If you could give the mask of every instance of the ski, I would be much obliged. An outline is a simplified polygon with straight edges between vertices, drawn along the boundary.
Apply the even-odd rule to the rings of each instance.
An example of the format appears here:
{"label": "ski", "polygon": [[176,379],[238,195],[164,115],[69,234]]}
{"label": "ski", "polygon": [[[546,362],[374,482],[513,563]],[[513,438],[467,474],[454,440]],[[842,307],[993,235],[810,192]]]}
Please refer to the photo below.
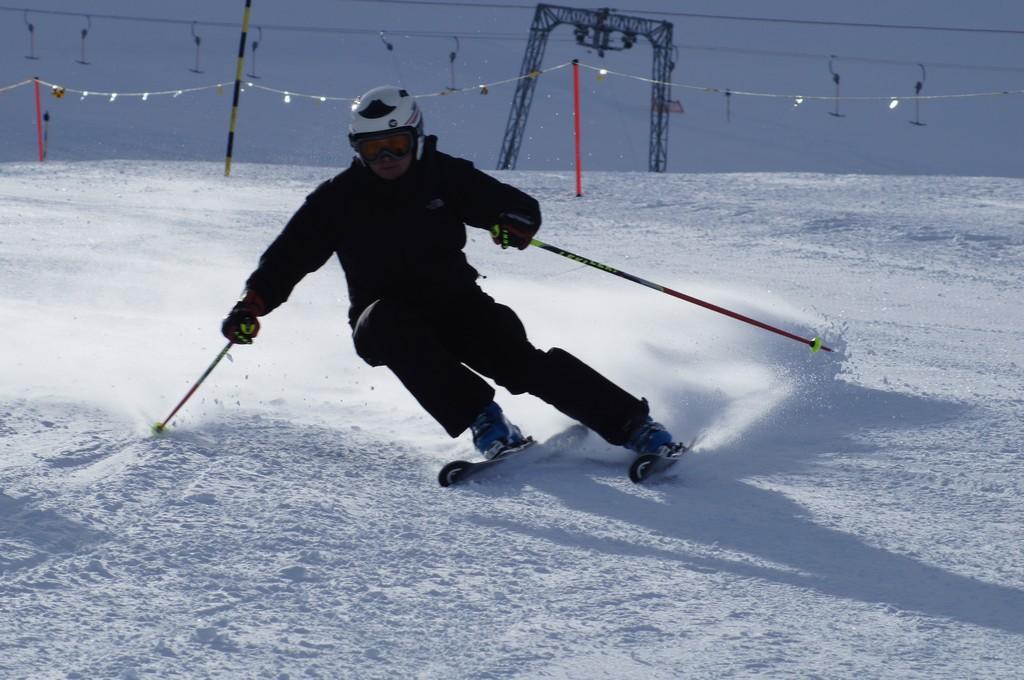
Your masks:
{"label": "ski", "polygon": [[501,455],[493,459],[477,461],[471,461],[459,460],[448,463],[441,469],[438,475],[438,482],[443,488],[461,483],[467,479],[485,470],[536,447],[548,453],[556,453],[579,445],[589,434],[589,429],[582,425],[576,424],[541,443],[529,436],[523,445],[503,451]]}
{"label": "ski", "polygon": [[[456,460],[445,465],[438,474],[438,482],[443,488],[459,484],[480,473],[535,447],[551,453],[577,446],[588,434],[590,430],[578,424],[540,444],[530,436],[521,446],[507,449],[495,458],[477,461]],[[629,479],[635,483],[640,483],[656,475],[662,474],[675,464],[675,463],[698,442],[696,437],[690,444],[676,443],[664,446],[656,453],[639,455],[632,462],[628,471]]]}
{"label": "ski", "polygon": [[663,447],[656,453],[644,454],[637,457],[630,466],[628,472],[629,479],[633,482],[639,484],[652,475],[663,473],[672,466],[688,451],[692,448],[692,444],[688,446],[681,443],[674,443]]}
{"label": "ski", "polygon": [[438,482],[444,488],[463,481],[473,475],[487,468],[505,461],[530,448],[537,443],[532,437],[527,437],[523,444],[505,449],[496,457],[479,461],[456,460],[445,465],[438,474]]}

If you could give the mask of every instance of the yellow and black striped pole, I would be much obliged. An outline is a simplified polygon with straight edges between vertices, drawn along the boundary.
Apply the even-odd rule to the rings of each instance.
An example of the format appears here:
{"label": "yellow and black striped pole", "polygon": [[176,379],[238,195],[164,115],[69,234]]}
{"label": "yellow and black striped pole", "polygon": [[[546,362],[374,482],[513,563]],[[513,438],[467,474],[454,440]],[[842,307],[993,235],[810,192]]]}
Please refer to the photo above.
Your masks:
{"label": "yellow and black striped pole", "polygon": [[241,33],[237,63],[231,116],[230,120],[225,167],[225,176],[230,176],[234,140],[240,96],[242,76],[244,72],[244,55],[251,10],[252,0],[246,0]]}

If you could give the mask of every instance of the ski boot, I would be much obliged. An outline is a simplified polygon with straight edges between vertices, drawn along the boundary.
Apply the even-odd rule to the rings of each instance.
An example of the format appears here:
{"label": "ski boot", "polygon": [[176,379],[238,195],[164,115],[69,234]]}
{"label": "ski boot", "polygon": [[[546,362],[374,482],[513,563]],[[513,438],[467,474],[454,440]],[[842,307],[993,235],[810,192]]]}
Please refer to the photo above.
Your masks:
{"label": "ski boot", "polygon": [[640,455],[660,453],[664,448],[672,446],[672,436],[661,423],[655,422],[650,416],[646,416],[644,420],[632,431],[624,446]]}
{"label": "ski boot", "polygon": [[690,447],[680,443],[673,443],[671,435],[662,424],[653,421],[648,415],[633,431],[626,443],[625,446],[638,454],[630,466],[628,474],[631,481],[640,483],[652,473],[658,471],[663,472],[676,462]]}
{"label": "ski boot", "polygon": [[470,427],[473,437],[474,446],[488,461],[521,449],[531,443],[532,439],[523,436],[521,430],[507,419],[499,405],[492,401],[474,421]]}

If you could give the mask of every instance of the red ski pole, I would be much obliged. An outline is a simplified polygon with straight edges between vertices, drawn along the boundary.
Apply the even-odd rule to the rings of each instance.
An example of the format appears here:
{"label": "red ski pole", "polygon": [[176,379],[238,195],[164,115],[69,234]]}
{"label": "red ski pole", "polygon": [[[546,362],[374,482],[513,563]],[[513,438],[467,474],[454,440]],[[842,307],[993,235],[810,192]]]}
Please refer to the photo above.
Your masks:
{"label": "red ski pole", "polygon": [[590,259],[542,242],[534,238],[530,244],[575,261],[615,275],[724,315],[807,345],[816,353],[821,349],[832,353],[832,349],[822,344],[821,337],[805,338],[727,309],[649,281]]}
{"label": "red ski pole", "polygon": [[152,427],[153,432],[157,434],[163,432],[167,425],[178,411],[189,399],[195,392],[202,383],[210,374],[216,366],[227,354],[234,343],[229,341],[225,347],[220,352],[214,360],[167,417],[164,421],[155,423]]}

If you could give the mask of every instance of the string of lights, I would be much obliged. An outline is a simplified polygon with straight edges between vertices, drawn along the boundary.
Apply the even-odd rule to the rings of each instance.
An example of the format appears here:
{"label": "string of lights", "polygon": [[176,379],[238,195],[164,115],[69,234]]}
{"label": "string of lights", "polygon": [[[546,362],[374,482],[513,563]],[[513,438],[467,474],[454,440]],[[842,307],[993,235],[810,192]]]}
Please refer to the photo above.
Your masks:
{"label": "string of lights", "polygon": [[15,89],[32,83],[34,81],[31,79],[27,79],[7,86],[0,87],[0,93]]}
{"label": "string of lights", "polygon": [[612,75],[644,82],[662,84],[682,89],[710,93],[728,94],[730,96],[740,96],[787,99],[793,101],[798,105],[806,101],[885,101],[890,102],[902,100],[932,100],[955,99],[1016,95],[1024,95],[1024,89],[930,95],[897,96],[887,95],[854,96],[844,95],[821,95],[811,96],[807,95],[735,90],[728,88],[704,86],[661,81],[641,76],[613,71],[609,69],[590,65],[580,62],[579,66],[597,72],[599,78]]}
{"label": "string of lights", "polygon": [[[41,79],[28,79],[0,88],[0,93],[31,84],[37,80],[40,85],[47,87],[55,98],[63,98],[68,94],[79,95],[83,100],[89,97],[105,97],[114,102],[119,98],[138,98],[145,101],[152,97],[169,96],[177,98],[181,95],[210,90],[217,90],[218,94],[223,94],[224,88],[232,83],[225,82],[208,85],[167,90],[130,92],[87,90],[64,86]],[[489,93],[490,88],[513,83],[526,78],[537,78],[544,74],[559,70],[571,66],[568,62],[523,75],[461,88],[448,88],[444,90],[415,95],[418,98],[443,96],[474,92],[485,95]],[[251,89],[280,95],[285,103],[291,103],[292,98],[307,99],[324,103],[329,101],[354,102],[354,97],[319,95],[274,88],[247,81],[244,89]]]}
{"label": "string of lights", "polygon": [[[760,57],[787,58],[821,61],[834,60],[851,63],[861,63],[903,66],[916,66],[922,62],[871,57],[789,51],[769,50],[698,44],[679,44],[674,47],[680,50],[700,51],[737,54]],[[1003,66],[982,64],[970,64],[947,62],[940,62],[928,60],[924,62],[929,68],[941,68],[961,70],[984,71],[1016,73],[1024,73],[1024,67]]]}
{"label": "string of lights", "polygon": [[[222,94],[224,87],[231,84],[230,82],[218,83],[210,85],[169,90],[137,92],[127,92],[84,90],[66,87],[40,79],[40,84],[50,88],[51,92],[55,98],[62,98],[68,93],[80,95],[81,100],[90,97],[106,97],[113,101],[119,98],[139,98],[145,102],[151,97],[170,96],[175,98],[185,94],[215,89]],[[33,83],[32,78],[18,85]]]}
{"label": "string of lights", "polygon": [[[1024,95],[1024,89],[923,95],[919,93],[914,95],[814,95],[736,90],[728,88],[661,81],[656,81],[648,77],[611,70],[606,68],[579,62],[579,66],[595,72],[599,80],[612,76],[648,83],[658,83],[685,90],[739,97],[773,98],[789,100],[797,106],[807,101],[836,102],[840,101],[863,102],[887,102],[890,108],[895,108],[901,100],[916,101],[930,101]],[[128,92],[87,90],[73,88],[39,79],[39,83],[49,88],[54,97],[61,98],[68,93],[79,95],[82,100],[91,97],[105,97],[112,101],[121,98],[139,98],[144,101],[151,97],[167,96],[176,97],[186,94],[216,89],[221,94],[229,82],[167,90]],[[526,78],[533,78],[572,66],[570,61],[527,74],[461,88],[448,88],[440,91],[417,94],[417,98],[445,96],[474,92],[487,95],[491,88],[516,82]],[[285,103],[291,103],[293,97],[322,102],[334,101],[353,102],[355,97],[321,95],[298,92],[288,89],[279,89],[251,82],[246,82],[246,88],[275,94],[282,97]],[[0,93],[33,83],[35,79],[28,79],[0,88]]]}

